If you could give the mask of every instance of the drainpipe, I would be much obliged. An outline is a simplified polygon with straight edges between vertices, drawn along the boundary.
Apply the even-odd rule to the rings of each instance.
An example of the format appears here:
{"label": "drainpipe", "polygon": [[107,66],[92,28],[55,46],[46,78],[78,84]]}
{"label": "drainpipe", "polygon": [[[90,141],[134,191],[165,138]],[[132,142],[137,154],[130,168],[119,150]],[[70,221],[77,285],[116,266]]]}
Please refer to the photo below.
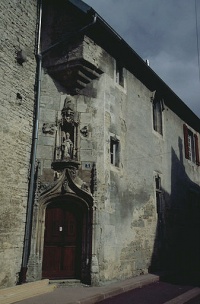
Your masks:
{"label": "drainpipe", "polygon": [[35,121],[33,133],[33,137],[31,159],[31,165],[29,187],[29,193],[28,197],[27,210],[25,230],[24,244],[23,249],[22,262],[21,269],[19,275],[19,284],[26,283],[26,276],[31,243],[32,222],[33,208],[34,201],[35,179],[36,154],[37,150],[38,132],[39,121],[40,107],[41,84],[42,64],[42,57],[53,49],[57,47],[71,38],[75,35],[79,34],[83,32],[96,23],[97,19],[96,13],[93,17],[93,21],[89,24],[85,26],[75,33],[65,38],[54,44],[42,52],[41,51],[41,35],[42,13],[42,0],[39,0],[38,24],[37,43],[36,59],[37,63],[37,69],[36,76],[37,74],[36,89],[35,116]]}

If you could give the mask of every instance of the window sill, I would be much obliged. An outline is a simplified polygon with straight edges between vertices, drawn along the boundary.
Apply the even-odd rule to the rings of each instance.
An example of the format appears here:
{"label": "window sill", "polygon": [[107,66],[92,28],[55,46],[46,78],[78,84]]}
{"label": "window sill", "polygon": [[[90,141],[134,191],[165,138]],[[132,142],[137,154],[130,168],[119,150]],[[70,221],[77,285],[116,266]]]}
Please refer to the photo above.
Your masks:
{"label": "window sill", "polygon": [[125,85],[123,86],[119,84],[116,82],[114,82],[115,86],[116,87],[122,92],[125,94],[127,94],[127,90]]}
{"label": "window sill", "polygon": [[196,164],[197,163],[192,161],[192,160],[185,158],[185,161],[191,166],[198,169],[200,166]]}
{"label": "window sill", "polygon": [[121,168],[112,164],[110,164],[110,169],[111,171],[120,172],[121,170]]}
{"label": "window sill", "polygon": [[152,128],[152,133],[159,138],[159,139],[164,140],[164,136],[165,135],[161,134],[153,129]]}

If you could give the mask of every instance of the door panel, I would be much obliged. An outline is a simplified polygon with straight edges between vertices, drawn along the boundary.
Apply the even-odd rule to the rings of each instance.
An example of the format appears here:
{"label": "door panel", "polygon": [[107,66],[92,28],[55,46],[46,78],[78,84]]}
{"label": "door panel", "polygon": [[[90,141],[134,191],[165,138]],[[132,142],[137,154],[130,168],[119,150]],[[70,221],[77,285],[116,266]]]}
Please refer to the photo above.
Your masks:
{"label": "door panel", "polygon": [[74,247],[65,247],[64,250],[64,254],[63,269],[66,269],[67,272],[69,277],[75,277],[75,262],[76,248]]}
{"label": "door panel", "polygon": [[43,261],[43,269],[47,271],[55,274],[56,273],[59,271],[59,265],[58,261],[61,260],[61,251],[59,247],[47,246],[45,246],[44,249],[44,257],[46,257]]}
{"label": "door panel", "polygon": [[78,216],[72,208],[70,210],[65,204],[57,206],[51,205],[46,209],[45,230],[44,243],[43,266],[43,278],[77,278],[78,273],[80,273],[80,268],[81,252],[80,248],[81,248],[80,228],[81,224],[79,220]]}
{"label": "door panel", "polygon": [[62,242],[62,234],[59,232],[61,232],[59,228],[62,227],[63,223],[63,218],[62,220],[63,215],[62,214],[62,210],[58,208],[54,208],[50,209],[47,209],[46,211],[45,230],[45,240],[47,244],[54,244]]}

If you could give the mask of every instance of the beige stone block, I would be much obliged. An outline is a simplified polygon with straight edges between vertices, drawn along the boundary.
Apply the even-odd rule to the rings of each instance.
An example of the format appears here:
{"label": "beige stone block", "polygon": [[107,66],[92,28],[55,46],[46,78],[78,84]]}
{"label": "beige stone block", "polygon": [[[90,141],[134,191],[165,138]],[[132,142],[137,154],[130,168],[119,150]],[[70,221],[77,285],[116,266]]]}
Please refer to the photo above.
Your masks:
{"label": "beige stone block", "polygon": [[[43,168],[51,168],[52,160],[44,160]],[[51,172],[52,172],[52,171],[51,170]]]}
{"label": "beige stone block", "polygon": [[39,135],[38,144],[41,145],[48,146],[52,146],[52,148],[55,144],[55,136],[53,135],[41,135],[40,137]]}
{"label": "beige stone block", "polygon": [[85,149],[89,150],[90,149],[91,151],[92,147],[92,142],[89,140],[85,139],[81,139],[80,146],[80,148],[83,150],[87,150]]}
{"label": "beige stone block", "polygon": [[38,145],[37,150],[37,158],[40,159],[53,159],[53,148],[52,146],[48,146]]}
{"label": "beige stone block", "polygon": [[82,124],[89,124],[91,122],[92,114],[90,113],[81,113],[80,118],[81,125]]}
{"label": "beige stone block", "polygon": [[48,122],[53,123],[55,122],[56,118],[56,111],[51,109],[44,109],[42,108],[40,112],[40,120],[46,123]]}
{"label": "beige stone block", "polygon": [[83,102],[85,101],[80,101],[82,102],[78,101],[77,106],[77,110],[79,113],[83,113],[86,112],[87,108],[87,104],[85,103]]}
{"label": "beige stone block", "polygon": [[93,161],[92,150],[90,149],[91,150],[87,150],[81,149],[80,152],[80,157],[82,161]]}

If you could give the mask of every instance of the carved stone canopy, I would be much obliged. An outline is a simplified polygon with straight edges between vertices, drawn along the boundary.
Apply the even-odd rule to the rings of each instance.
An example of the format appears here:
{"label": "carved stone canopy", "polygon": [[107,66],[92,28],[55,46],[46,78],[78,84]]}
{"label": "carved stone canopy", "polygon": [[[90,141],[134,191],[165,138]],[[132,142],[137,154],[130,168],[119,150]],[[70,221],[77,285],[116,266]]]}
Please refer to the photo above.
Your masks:
{"label": "carved stone canopy", "polygon": [[54,166],[54,170],[56,170],[57,168],[58,177],[54,182],[50,184],[41,192],[40,193],[40,198],[44,199],[50,196],[55,195],[64,195],[68,193],[70,193],[78,196],[81,197],[86,200],[89,204],[93,204],[93,198],[90,189],[90,185],[86,184],[78,175],[78,167],[80,163],[79,163],[75,161],[70,161],[68,162],[55,162],[51,165]]}
{"label": "carved stone canopy", "polygon": [[52,162],[51,166],[53,170],[58,171],[63,170],[67,168],[73,168],[77,169],[79,168],[80,162],[72,160],[67,161],[59,160],[55,160],[57,161]]}
{"label": "carved stone canopy", "polygon": [[70,99],[66,98],[64,104],[63,108],[61,112],[62,120],[61,118],[61,123],[64,127],[64,124],[67,128],[67,125],[71,125],[73,126],[78,123],[77,118],[76,112],[75,114],[73,107],[73,104],[72,104]]}

